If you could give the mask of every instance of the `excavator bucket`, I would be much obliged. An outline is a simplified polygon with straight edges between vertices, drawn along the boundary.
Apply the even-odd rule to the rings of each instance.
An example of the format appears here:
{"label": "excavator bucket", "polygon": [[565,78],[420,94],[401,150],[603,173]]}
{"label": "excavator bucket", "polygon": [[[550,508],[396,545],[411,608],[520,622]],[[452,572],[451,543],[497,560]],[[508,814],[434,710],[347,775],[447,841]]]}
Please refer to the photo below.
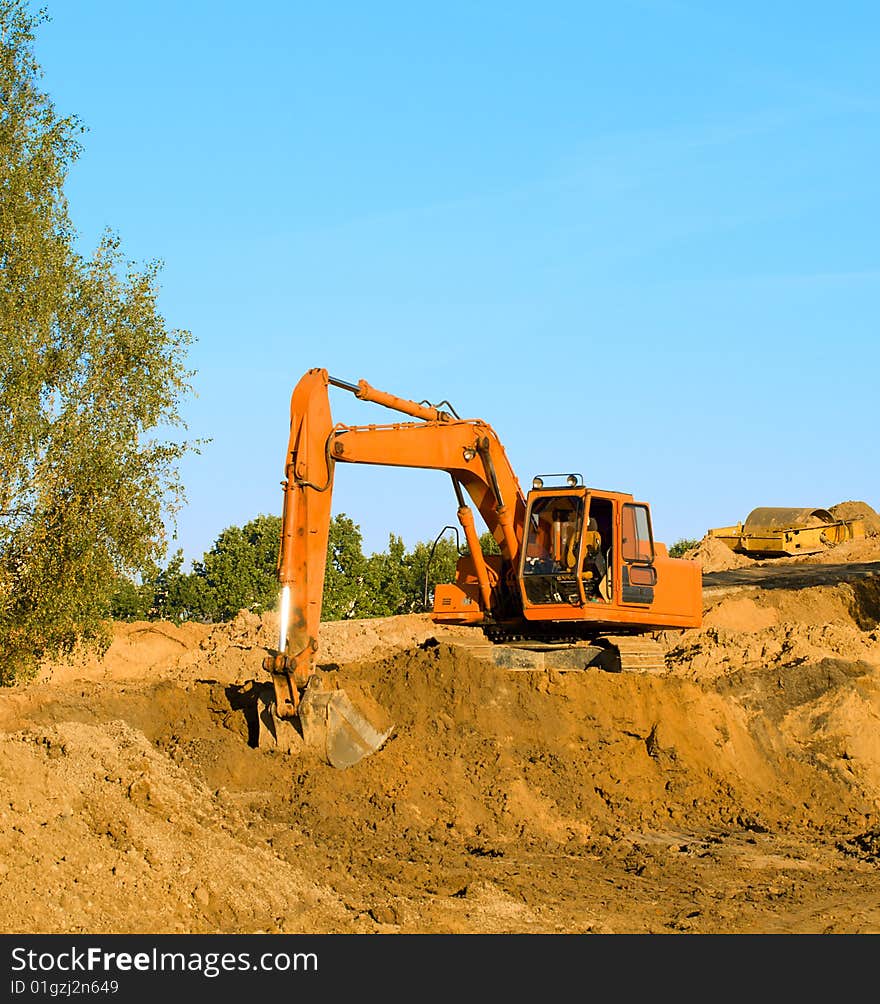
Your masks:
{"label": "excavator bucket", "polygon": [[319,750],[330,765],[342,769],[353,765],[364,757],[377,751],[391,735],[393,726],[382,733],[358,710],[344,690],[326,688],[319,674],[315,674],[305,689],[299,707],[299,714],[305,744]]}
{"label": "excavator bucket", "polygon": [[298,727],[292,720],[279,718],[275,712],[274,702],[262,705],[259,711],[259,745],[278,748],[284,752],[296,752],[304,746],[317,750],[323,759],[335,768],[342,769],[352,766],[382,747],[393,731],[393,725],[384,731],[377,728],[356,707],[345,690],[326,686],[322,676],[314,674],[302,694],[298,710]]}

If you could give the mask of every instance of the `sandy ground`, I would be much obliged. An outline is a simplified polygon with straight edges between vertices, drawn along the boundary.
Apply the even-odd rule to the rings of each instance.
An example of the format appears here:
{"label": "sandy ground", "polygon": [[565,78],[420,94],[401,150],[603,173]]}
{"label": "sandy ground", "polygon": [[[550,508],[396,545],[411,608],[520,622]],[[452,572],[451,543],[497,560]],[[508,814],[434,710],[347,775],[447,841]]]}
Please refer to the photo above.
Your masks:
{"label": "sandy ground", "polygon": [[308,749],[296,756],[257,746],[257,697],[267,686],[260,659],[275,639],[275,619],[242,615],[227,625],[119,624],[106,657],[45,667],[38,681],[0,692],[0,929],[5,933],[822,933],[880,933],[880,539],[872,538],[855,554],[838,549],[815,559],[705,570],[703,628],[657,635],[668,651],[665,674],[517,672],[496,669],[421,616],[324,624],[319,660],[349,693],[385,708],[395,726],[379,752],[346,770],[334,770]]}

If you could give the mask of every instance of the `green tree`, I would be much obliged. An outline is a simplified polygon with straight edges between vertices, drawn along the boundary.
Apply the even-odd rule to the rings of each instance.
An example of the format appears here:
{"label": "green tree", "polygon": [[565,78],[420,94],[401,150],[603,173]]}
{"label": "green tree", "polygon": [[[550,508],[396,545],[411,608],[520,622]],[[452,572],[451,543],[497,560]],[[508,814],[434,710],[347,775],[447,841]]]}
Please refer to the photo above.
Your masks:
{"label": "green tree", "polygon": [[210,621],[225,621],[231,619],[241,608],[260,614],[276,607],[279,590],[276,570],[281,528],[280,516],[260,515],[241,527],[232,526],[222,531],[212,547],[194,567],[194,576],[200,583],[188,585],[185,593],[180,586],[177,600],[194,604],[187,614]]}
{"label": "green tree", "polygon": [[183,553],[178,549],[172,556],[167,566],[147,580],[144,587],[149,592],[150,598],[147,617],[153,620],[165,620],[177,623],[190,620],[203,622],[212,620],[213,605],[212,594],[199,565],[195,571],[183,572]]}
{"label": "green tree", "polygon": [[149,578],[137,583],[133,578],[126,575],[118,575],[113,592],[110,598],[110,617],[114,620],[131,622],[152,619],[154,608],[155,585]]}
{"label": "green tree", "polygon": [[407,612],[409,608],[409,570],[406,551],[402,538],[391,533],[387,551],[373,554],[365,560],[365,564],[361,591],[356,609],[356,616],[361,617],[388,616]]}
{"label": "green tree", "polygon": [[368,565],[362,550],[362,537],[359,526],[346,515],[342,513],[335,516],[330,523],[322,608],[322,620],[338,620],[359,617],[364,605],[364,580]]}
{"label": "green tree", "polygon": [[192,389],[184,358],[191,339],[189,332],[169,329],[157,308],[157,262],[141,270],[124,260],[117,237],[108,231],[88,259],[79,253],[64,191],[68,170],[79,154],[81,126],[74,117],[59,117],[50,98],[39,87],[41,71],[34,55],[35,30],[45,16],[29,14],[22,0],[0,0],[0,472],[0,644],[4,653],[0,683],[25,678],[43,656],[67,653],[80,641],[100,645],[108,640],[104,620],[119,575],[133,575],[165,554],[165,517],[173,519],[184,498],[177,462],[194,444],[174,440],[174,428],[183,426],[178,403]]}
{"label": "green tree", "polygon": [[[184,573],[182,551],[176,551],[164,569],[156,567],[137,584],[127,576],[119,576],[112,598],[112,615],[119,619],[195,620],[213,622],[228,620],[243,608],[260,614],[274,608],[278,597],[276,562],[280,540],[281,518],[262,514],[242,527],[227,527],[190,573]],[[334,517],[330,522],[321,619],[330,620],[387,616],[431,610],[435,585],[453,580],[459,555],[459,537],[441,534],[434,542],[420,542],[408,553],[400,536],[391,533],[387,550],[364,557],[360,527],[344,513]],[[494,540],[487,531],[480,540],[486,554],[499,553]]]}

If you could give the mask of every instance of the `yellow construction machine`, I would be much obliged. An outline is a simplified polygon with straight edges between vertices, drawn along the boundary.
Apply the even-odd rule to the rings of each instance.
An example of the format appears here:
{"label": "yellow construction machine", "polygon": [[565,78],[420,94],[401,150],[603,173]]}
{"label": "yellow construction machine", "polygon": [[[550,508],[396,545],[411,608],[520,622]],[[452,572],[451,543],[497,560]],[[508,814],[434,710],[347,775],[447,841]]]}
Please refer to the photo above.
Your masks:
{"label": "yellow construction machine", "polygon": [[840,520],[824,508],[757,507],[751,511],[744,522],[731,526],[709,529],[707,535],[721,541],[734,551],[754,558],[805,555],[818,553],[830,546],[850,540],[865,538],[865,528],[863,519]]}

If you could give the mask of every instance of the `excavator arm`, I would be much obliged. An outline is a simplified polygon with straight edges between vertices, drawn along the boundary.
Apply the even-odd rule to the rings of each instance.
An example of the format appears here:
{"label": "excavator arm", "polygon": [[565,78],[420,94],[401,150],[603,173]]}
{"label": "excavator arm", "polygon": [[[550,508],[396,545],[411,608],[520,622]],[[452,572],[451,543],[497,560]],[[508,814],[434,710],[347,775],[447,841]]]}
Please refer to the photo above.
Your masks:
{"label": "excavator arm", "polygon": [[[472,511],[464,496],[470,499],[498,543],[504,566],[512,570],[517,566],[525,516],[525,498],[504,449],[492,427],[480,420],[461,419],[435,406],[403,399],[371,387],[366,381],[353,384],[331,377],[326,369],[309,369],[293,390],[290,412],[290,434],[286,458],[278,577],[281,587],[279,649],[267,656],[262,665],[273,674],[277,716],[290,719],[298,714],[300,696],[314,674],[321,614],[335,466],[341,462],[442,470],[450,474],[458,503],[458,515],[475,567],[484,613],[492,612],[492,574],[482,555]],[[328,394],[330,385],[353,392],[359,399],[382,405],[416,420],[386,425],[347,426],[333,423]]]}

